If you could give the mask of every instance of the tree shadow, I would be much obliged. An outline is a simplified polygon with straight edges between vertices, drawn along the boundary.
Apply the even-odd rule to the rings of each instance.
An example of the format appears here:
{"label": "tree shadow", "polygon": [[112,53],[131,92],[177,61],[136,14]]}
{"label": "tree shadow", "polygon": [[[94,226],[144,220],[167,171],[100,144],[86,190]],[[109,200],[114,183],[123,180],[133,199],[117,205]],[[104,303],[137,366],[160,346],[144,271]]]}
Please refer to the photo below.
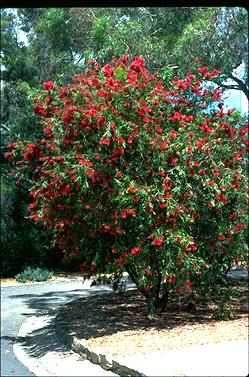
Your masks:
{"label": "tree shadow", "polygon": [[[91,297],[81,298],[69,303],[62,308],[57,317],[60,325],[64,327],[66,333],[75,333],[77,338],[87,340],[91,338],[97,338],[114,334],[120,332],[132,330],[139,331],[144,331],[152,329],[158,330],[165,329],[170,330],[180,326],[200,324],[209,324],[218,320],[214,316],[216,308],[212,305],[206,306],[201,300],[189,305],[185,305],[179,306],[175,296],[171,296],[166,311],[159,316],[152,320],[147,319],[147,307],[144,296],[134,291],[128,291],[122,295],[113,294],[108,294]],[[246,283],[242,282],[243,289],[240,297],[236,299],[236,318],[238,319],[244,316],[248,313],[248,288]]]}
{"label": "tree shadow", "polygon": [[[62,290],[60,291],[56,290],[47,292],[40,294],[28,294],[10,295],[9,298],[14,299],[21,299],[24,305],[28,308],[36,311],[34,314],[37,316],[43,316],[48,314],[52,314],[57,311],[59,307],[65,303],[75,299],[78,296],[92,296],[96,294],[106,293],[106,292],[111,290],[105,287],[100,287],[96,288],[92,288],[87,290],[85,288],[79,289],[73,289],[69,291]],[[24,315],[30,316],[30,313],[21,313]]]}
{"label": "tree shadow", "polygon": [[99,295],[111,291],[106,287],[98,287],[87,289],[83,287],[82,289],[74,289],[68,292],[62,290],[52,291],[40,294],[28,294],[13,295],[9,296],[12,300],[21,299],[27,310],[32,309],[33,313],[27,312],[21,314],[31,319],[30,328],[25,331],[25,336],[2,336],[1,339],[12,343],[16,343],[22,346],[27,354],[32,357],[39,358],[50,352],[68,352],[71,350],[66,346],[65,346],[57,336],[55,330],[55,316],[59,309],[65,302],[69,302],[77,297],[77,295],[81,297],[84,296],[91,297],[97,294]]}
{"label": "tree shadow", "polygon": [[56,336],[54,326],[54,319],[50,318],[45,326],[41,328],[32,331],[24,336],[2,336],[0,340],[5,340],[13,345],[15,343],[19,345],[24,349],[26,353],[33,357],[38,358],[42,357],[44,355],[48,352],[68,352],[69,350]]}
{"label": "tree shadow", "polygon": [[[40,357],[49,352],[67,352],[70,350],[56,337],[55,326],[55,315],[59,325],[63,327],[66,333],[74,333],[77,338],[82,339],[98,338],[115,334],[119,332],[134,331],[146,331],[152,329],[160,330],[163,329],[172,329],[183,325],[206,324],[211,323],[215,321],[212,317],[214,309],[211,307],[205,307],[197,303],[197,309],[193,310],[187,307],[179,309],[176,299],[170,299],[167,311],[153,321],[146,319],[147,307],[144,297],[133,289],[130,289],[123,294],[118,294],[112,293],[110,288],[104,287],[95,287],[90,289],[75,289],[69,292],[63,291],[52,291],[40,294],[29,294],[15,295],[9,296],[13,299],[22,299],[27,307],[36,311],[36,317],[45,316],[46,320],[43,326],[36,328],[24,337],[16,337],[15,340],[22,345],[30,356],[36,357]],[[245,315],[248,310],[247,291],[245,291],[240,298],[240,306],[238,310],[238,315]],[[75,300],[77,294],[81,297]]]}

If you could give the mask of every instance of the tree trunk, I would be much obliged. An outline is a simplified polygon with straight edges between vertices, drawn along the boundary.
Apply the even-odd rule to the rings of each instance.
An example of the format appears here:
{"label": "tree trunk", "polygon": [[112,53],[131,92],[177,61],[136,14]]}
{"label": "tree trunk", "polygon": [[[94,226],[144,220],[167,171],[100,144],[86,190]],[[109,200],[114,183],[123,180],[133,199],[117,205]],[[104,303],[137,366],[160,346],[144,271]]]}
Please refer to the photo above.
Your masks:
{"label": "tree trunk", "polygon": [[[158,286],[157,285],[157,289],[151,291],[150,294],[145,295],[148,309],[148,318],[151,319],[155,318],[156,316],[160,316],[165,310],[167,305],[169,293],[169,290],[164,287],[160,289],[159,291]],[[162,293],[161,295],[161,290],[162,289]]]}
{"label": "tree trunk", "polygon": [[[153,282],[153,287],[150,293],[146,293],[142,288],[142,294],[145,296],[147,304],[148,312],[148,318],[151,319],[161,315],[165,310],[167,305],[169,292],[168,287],[167,288],[164,284],[163,288],[161,284],[162,280],[162,275],[158,274],[157,280]],[[130,265],[126,265],[126,269],[129,275],[136,285],[139,287],[139,280],[137,271],[135,266],[128,264]]]}
{"label": "tree trunk", "polygon": [[151,293],[151,294],[146,296],[146,299],[148,311],[148,319],[152,320],[153,319],[157,316],[157,299],[156,295]]}

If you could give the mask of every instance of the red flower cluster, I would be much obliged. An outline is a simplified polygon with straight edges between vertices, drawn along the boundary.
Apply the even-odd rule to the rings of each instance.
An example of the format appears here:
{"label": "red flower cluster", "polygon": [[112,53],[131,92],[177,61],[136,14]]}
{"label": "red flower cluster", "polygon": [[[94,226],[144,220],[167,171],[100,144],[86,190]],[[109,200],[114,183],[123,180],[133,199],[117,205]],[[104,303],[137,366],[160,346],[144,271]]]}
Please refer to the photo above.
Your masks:
{"label": "red flower cluster", "polygon": [[90,68],[86,73],[77,75],[74,83],[64,87],[57,87],[50,80],[43,84],[44,90],[35,101],[34,112],[41,117],[40,123],[44,133],[38,142],[26,144],[10,143],[5,155],[14,167],[33,180],[30,195],[33,200],[29,206],[31,217],[53,231],[56,242],[68,257],[83,254],[82,270],[93,274],[98,270],[134,270],[134,276],[143,277],[142,290],[147,296],[153,294],[157,275],[172,289],[185,284],[189,290],[192,286],[191,280],[212,272],[212,259],[217,265],[242,256],[241,241],[245,214],[239,212],[244,205],[246,179],[244,171],[246,149],[248,145],[245,125],[238,126],[238,117],[232,111],[224,112],[220,90],[203,89],[203,80],[209,80],[218,74],[218,70],[209,71],[208,67],[198,65],[201,60],[197,59],[197,69],[183,78],[175,77],[165,85],[158,75],[148,75],[143,57],[136,57],[131,63],[126,55],[120,59],[115,59],[103,67],[95,61],[89,61]]}

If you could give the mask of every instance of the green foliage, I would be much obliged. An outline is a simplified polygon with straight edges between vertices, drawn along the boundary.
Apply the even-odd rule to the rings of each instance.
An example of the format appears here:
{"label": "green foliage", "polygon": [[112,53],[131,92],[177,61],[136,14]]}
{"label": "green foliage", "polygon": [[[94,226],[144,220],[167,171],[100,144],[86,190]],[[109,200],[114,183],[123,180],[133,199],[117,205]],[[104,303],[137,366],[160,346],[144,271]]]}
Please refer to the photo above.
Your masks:
{"label": "green foliage", "polygon": [[[233,110],[224,111],[221,90],[203,87],[203,81],[218,76],[219,70],[211,71],[197,59],[197,66],[185,77],[171,77],[170,70],[163,72],[164,82],[158,74],[150,75],[145,67],[143,58],[139,56],[132,60],[126,55],[119,59],[113,58],[112,63],[102,66],[93,60],[89,62],[90,67],[85,74],[75,76],[75,84],[61,87],[49,81],[43,83],[44,89],[37,94],[34,111],[41,116],[40,123],[44,132],[43,138],[36,143],[12,142],[8,154],[15,172],[15,159],[21,160],[20,173],[28,176],[31,184],[30,195],[34,200],[29,206],[31,217],[53,232],[55,241],[69,259],[81,255],[83,260],[81,267],[89,276],[96,273],[121,273],[126,270],[147,299],[150,315],[154,315],[161,301],[166,302],[169,292],[177,293],[181,287],[211,295],[216,288],[226,291],[223,277],[230,264],[245,260],[246,250],[244,239],[246,217],[245,208],[246,126]],[[33,180],[29,177],[38,172]]]}
{"label": "green foliage", "polygon": [[49,233],[48,231],[30,221],[27,217],[27,204],[28,200],[26,190],[20,186],[16,186],[14,180],[7,180],[1,176],[1,248],[0,252],[1,266],[1,277],[10,277],[21,271],[25,265],[42,266],[46,265],[51,267],[58,266],[62,257],[61,253],[55,250],[52,252]]}
{"label": "green foliage", "polygon": [[38,281],[36,282],[46,281],[52,278],[53,274],[53,272],[43,268],[40,268],[26,267],[23,272],[20,273],[15,276],[17,282],[26,283],[24,282],[31,281]]}
{"label": "green foliage", "polygon": [[[242,90],[248,99],[248,14],[245,8],[239,7],[218,7],[214,8],[199,8],[192,20],[186,24],[183,31],[172,48],[172,56],[178,64],[182,67],[192,61],[192,56],[199,56],[203,57],[207,65],[212,68],[216,68],[222,71],[222,75],[214,80],[220,85],[226,88]],[[240,64],[242,69],[239,74],[235,74],[234,71]],[[233,80],[232,83],[224,82],[228,79]]]}
{"label": "green foliage", "polygon": [[[247,73],[247,58],[248,20],[245,8],[156,7],[145,7],[95,8],[77,7],[75,8],[22,8],[1,10],[1,37],[2,72],[1,111],[2,115],[1,130],[1,152],[2,174],[7,178],[8,170],[3,155],[7,150],[7,144],[12,140],[24,140],[34,143],[42,137],[42,131],[32,111],[34,94],[42,81],[52,80],[59,85],[67,85],[77,73],[82,71],[89,59],[96,59],[103,65],[109,62],[113,56],[121,56],[125,51],[133,57],[140,54],[144,56],[149,70],[159,69],[161,78],[166,82],[176,74],[180,74],[184,67],[188,67],[194,56],[203,56],[210,67],[222,69],[223,76],[215,79],[219,85],[224,84],[224,80],[232,75],[234,69],[243,62],[245,66],[244,74],[235,86],[247,93],[248,78]],[[29,239],[39,239],[40,229],[35,223],[30,233],[25,236],[27,247],[18,238],[30,224],[28,220],[20,217],[14,221],[10,213],[9,226],[14,226],[13,237],[9,237],[7,250],[4,254],[3,260],[7,260],[5,255],[13,255],[13,262],[4,264],[4,270],[15,269],[22,257],[16,257],[34,249]],[[28,41],[26,45],[18,39],[18,30],[24,31]],[[125,76],[120,69],[116,74],[116,79],[125,82]],[[28,195],[23,199],[28,206]],[[27,187],[22,186],[22,190],[27,192]],[[43,237],[42,246],[48,237]],[[171,66],[179,66],[172,70]],[[47,243],[47,250],[51,247]]]}

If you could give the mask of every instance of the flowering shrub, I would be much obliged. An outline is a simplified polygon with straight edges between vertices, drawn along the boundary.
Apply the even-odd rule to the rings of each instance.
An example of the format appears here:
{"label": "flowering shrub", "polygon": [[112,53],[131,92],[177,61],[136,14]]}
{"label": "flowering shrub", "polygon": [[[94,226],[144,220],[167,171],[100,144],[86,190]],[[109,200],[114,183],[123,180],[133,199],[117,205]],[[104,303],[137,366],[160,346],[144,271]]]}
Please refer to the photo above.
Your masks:
{"label": "flowering shrub", "polygon": [[244,260],[246,254],[243,236],[245,217],[245,174],[246,126],[241,124],[239,116],[232,110],[224,111],[221,90],[206,89],[202,83],[219,74],[217,70],[211,71],[197,58],[196,72],[188,72],[184,80],[177,77],[164,84],[159,75],[150,75],[147,71],[142,57],[136,57],[130,64],[128,55],[114,60],[103,67],[94,61],[89,62],[91,68],[75,77],[75,82],[65,87],[58,87],[50,81],[43,83],[44,88],[35,99],[35,113],[41,117],[40,123],[44,130],[44,137],[36,143],[10,143],[6,157],[18,162],[15,166],[31,183],[30,195],[34,200],[29,206],[32,218],[54,232],[56,242],[69,259],[82,253],[81,270],[90,275],[97,272],[127,271],[146,298],[150,315],[154,315],[161,302],[165,306],[169,291],[178,292],[183,285],[190,291],[221,276],[232,263]]}

